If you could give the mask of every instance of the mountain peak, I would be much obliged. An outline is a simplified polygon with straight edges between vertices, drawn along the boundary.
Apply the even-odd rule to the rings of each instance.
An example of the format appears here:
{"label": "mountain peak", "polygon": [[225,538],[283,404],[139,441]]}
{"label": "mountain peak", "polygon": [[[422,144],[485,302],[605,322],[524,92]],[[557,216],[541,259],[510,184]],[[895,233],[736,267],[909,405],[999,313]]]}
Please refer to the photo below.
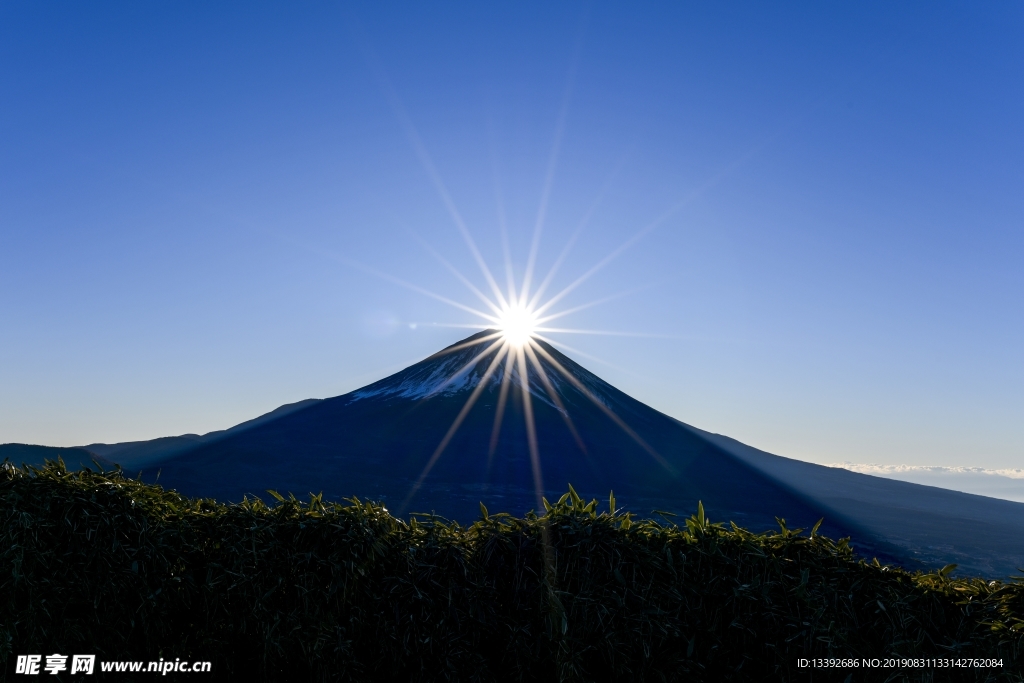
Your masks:
{"label": "mountain peak", "polygon": [[[505,343],[499,331],[488,329],[474,334],[397,373],[349,394],[352,401],[376,398],[419,400],[444,396],[449,397],[474,391],[486,377],[487,389],[498,390],[508,374],[510,383],[521,389],[526,384],[532,397],[548,403],[558,404],[551,394],[579,393],[582,385],[586,392],[604,403],[603,395],[612,387],[577,364],[546,342],[532,339],[530,348],[521,352]],[[521,381],[524,366],[528,382]]]}

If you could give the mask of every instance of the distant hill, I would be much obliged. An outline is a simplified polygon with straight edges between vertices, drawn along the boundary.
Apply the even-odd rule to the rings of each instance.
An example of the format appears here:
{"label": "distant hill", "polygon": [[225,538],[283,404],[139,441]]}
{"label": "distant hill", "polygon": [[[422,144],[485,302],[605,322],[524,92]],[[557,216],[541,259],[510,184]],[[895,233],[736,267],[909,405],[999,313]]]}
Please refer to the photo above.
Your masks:
{"label": "distant hill", "polygon": [[103,456],[121,465],[127,470],[144,467],[156,462],[182,454],[202,444],[214,441],[227,435],[234,434],[283,416],[317,403],[321,399],[306,399],[293,403],[283,405],[274,410],[225,430],[219,430],[201,435],[191,434],[159,438],[147,441],[126,442],[111,444],[96,443],[81,447],[86,450]]}
{"label": "distant hill", "polygon": [[104,469],[111,469],[115,467],[113,462],[87,449],[74,447],[68,448],[13,443],[0,445],[0,461],[7,459],[17,465],[23,464],[41,467],[46,460],[56,461],[61,458],[68,469],[77,470],[86,468],[97,469],[95,461],[99,463]]}
{"label": "distant hill", "polygon": [[55,460],[60,456],[69,470],[75,470],[94,466],[92,462],[94,458],[106,468],[112,468],[117,464],[129,471],[180,455],[198,446],[270,421],[317,403],[321,399],[306,399],[301,401],[283,405],[267,413],[224,430],[218,430],[201,435],[191,434],[158,438],[151,440],[116,443],[112,444],[96,443],[78,447],[55,447],[14,443],[0,445],[0,461],[6,458],[17,464],[41,466],[46,459]]}

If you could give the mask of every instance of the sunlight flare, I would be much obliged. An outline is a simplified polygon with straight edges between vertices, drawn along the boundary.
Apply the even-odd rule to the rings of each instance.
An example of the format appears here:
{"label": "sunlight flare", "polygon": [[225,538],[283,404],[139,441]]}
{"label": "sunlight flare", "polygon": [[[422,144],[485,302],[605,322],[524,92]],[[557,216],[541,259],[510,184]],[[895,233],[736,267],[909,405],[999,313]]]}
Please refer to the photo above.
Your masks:
{"label": "sunlight flare", "polygon": [[498,322],[498,328],[506,341],[514,347],[521,348],[531,339],[536,329],[537,322],[535,311],[523,305],[507,306],[500,314]]}
{"label": "sunlight flare", "polygon": [[[486,313],[400,281],[398,282],[478,316],[478,323],[429,323],[436,326],[482,328],[487,332],[472,340],[452,346],[440,353],[448,354],[479,345],[482,349],[452,372],[430,392],[432,396],[445,392],[466,374],[475,372],[480,363],[487,363],[473,390],[423,468],[400,509],[406,510],[486,388],[495,380],[497,384],[497,397],[486,459],[486,471],[489,478],[513,386],[519,394],[535,497],[539,508],[543,502],[544,486],[539,442],[532,393],[560,413],[584,460],[589,461],[588,449],[570,414],[570,408],[562,398],[562,387],[570,386],[601,411],[608,420],[617,426],[655,460],[670,477],[677,474],[675,468],[607,405],[544,348],[543,343],[564,346],[546,337],[544,333],[624,336],[631,337],[659,337],[663,335],[545,326],[550,322],[645,289],[640,287],[558,311],[552,311],[552,307],[635,241],[631,239],[555,295],[544,299],[543,295],[576,238],[575,233],[535,292],[531,290],[527,277],[517,288],[508,253],[507,236],[502,233],[508,291],[501,296],[486,264],[481,269],[496,298],[491,299],[447,260],[427,245],[422,245],[494,314]],[[480,255],[467,232],[465,236],[475,256]],[[532,264],[526,275],[532,275]]]}
{"label": "sunlight flare", "polygon": [[[654,337],[662,335],[547,326],[554,321],[646,288],[619,293],[555,312],[556,305],[651,231],[676,210],[677,206],[638,232],[554,295],[546,295],[550,285],[599,205],[605,188],[584,216],[543,279],[533,284],[561,136],[561,119],[549,165],[531,241],[526,268],[518,284],[513,265],[499,182],[495,185],[507,292],[502,292],[415,129],[393,101],[419,157],[487,284],[480,288],[448,260],[418,237],[425,250],[458,280],[485,306],[483,311],[386,274],[362,266],[362,269],[476,316],[478,323],[423,323],[436,327],[483,327],[486,333],[471,341],[448,348],[442,354],[453,353],[480,344],[482,349],[433,388],[431,396],[449,391],[468,373],[477,373],[478,364],[487,363],[474,388],[428,460],[401,507],[405,511],[487,387],[496,382],[497,397],[486,459],[488,480],[513,389],[519,393],[535,496],[539,509],[545,498],[539,440],[535,421],[531,373],[537,378],[536,397],[559,412],[585,460],[590,460],[587,447],[570,414],[570,407],[560,394],[569,385],[590,402],[660,464],[669,475],[677,474],[671,464],[549,353],[541,344],[557,344],[542,333]],[[518,374],[518,382],[512,382],[513,374]]]}

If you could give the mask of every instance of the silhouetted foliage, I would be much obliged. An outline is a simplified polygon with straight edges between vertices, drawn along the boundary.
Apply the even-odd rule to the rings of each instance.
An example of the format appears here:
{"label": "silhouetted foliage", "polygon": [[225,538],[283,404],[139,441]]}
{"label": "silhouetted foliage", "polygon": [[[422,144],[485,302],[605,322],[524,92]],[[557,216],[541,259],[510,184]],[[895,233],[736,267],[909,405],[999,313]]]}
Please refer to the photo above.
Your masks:
{"label": "silhouetted foliage", "polygon": [[[60,462],[20,469],[5,462],[0,473],[2,553],[0,565],[0,662],[9,678],[15,655],[25,653],[94,653],[107,660],[212,659],[215,671],[203,680],[603,681],[742,680],[810,680],[797,658],[971,657],[1003,659],[1002,669],[856,670],[853,680],[1019,680],[1024,633],[1024,584],[949,577],[949,569],[926,575],[856,559],[848,542],[785,528],[760,534],[708,522],[702,509],[679,525],[634,517],[584,500],[572,490],[540,515],[483,514],[470,528],[425,514],[399,521],[380,505],[353,498],[345,505],[278,496],[271,507],[256,499],[232,505],[186,498],[113,472],[68,472]],[[853,670],[815,671],[813,680],[846,680]]]}

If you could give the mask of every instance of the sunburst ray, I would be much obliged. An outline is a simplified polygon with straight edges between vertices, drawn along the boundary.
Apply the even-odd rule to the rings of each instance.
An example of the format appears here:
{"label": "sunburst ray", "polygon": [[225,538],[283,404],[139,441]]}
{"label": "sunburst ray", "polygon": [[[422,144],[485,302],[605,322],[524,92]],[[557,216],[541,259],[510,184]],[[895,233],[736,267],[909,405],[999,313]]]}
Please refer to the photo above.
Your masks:
{"label": "sunburst ray", "polygon": [[678,337],[671,335],[664,335],[652,333],[612,331],[583,329],[565,328],[557,328],[541,327],[540,326],[532,328],[537,332],[591,335],[647,338],[678,339]]}
{"label": "sunburst ray", "polygon": [[410,141],[421,163],[435,187],[459,232],[499,303],[503,302],[504,298],[500,289],[469,231],[461,215],[430,156],[411,121],[406,115],[404,121]]}
{"label": "sunburst ray", "polygon": [[674,476],[678,475],[676,469],[652,447],[609,407],[602,402],[584,385],[541,346],[535,342],[531,342],[537,352],[542,355],[561,375],[581,393],[592,401],[597,407],[650,455],[667,471]]}
{"label": "sunburst ray", "polygon": [[530,300],[528,307],[535,308],[583,231],[587,226],[600,205],[615,175],[614,171],[608,177],[597,196],[588,209],[558,256],[555,260],[544,279]]}
{"label": "sunburst ray", "polygon": [[446,328],[480,330],[482,324],[476,323],[460,323],[416,322],[414,324],[418,326]]}
{"label": "sunburst ray", "polygon": [[579,305],[575,307],[554,313],[544,317],[540,317],[535,320],[536,325],[542,325],[548,322],[600,305],[632,295],[650,288],[654,285],[645,285],[647,286],[638,287],[611,295]]}
{"label": "sunburst ray", "polygon": [[331,256],[337,260],[351,267],[423,295],[432,298],[496,324],[499,319],[495,316],[481,311],[461,303],[389,274],[344,257],[333,255]]}
{"label": "sunburst ray", "polygon": [[497,346],[507,343],[501,339],[497,339],[501,335],[496,333],[480,339],[478,342],[483,343],[491,339],[495,339],[496,341],[472,358],[440,385],[434,388],[426,398],[439,394],[465,373],[472,369],[475,365],[489,354],[493,352]]}
{"label": "sunburst ray", "polygon": [[407,496],[400,509],[400,515],[404,512],[427,476],[440,457],[474,405],[503,356],[509,350],[509,345],[504,344],[489,364],[484,374],[458,414],[442,440],[433,453]]}
{"label": "sunburst ray", "polygon": [[500,316],[502,312],[501,307],[493,302],[460,271],[422,239],[416,236],[416,238],[420,245],[437,260],[471,291],[474,295],[488,306],[496,315]]}
{"label": "sunburst ray", "polygon": [[521,382],[524,415],[534,488],[536,496],[537,510],[542,507],[544,490],[538,442],[529,386],[529,380],[523,347],[515,349]]}
{"label": "sunburst ray", "polygon": [[495,333],[460,343],[441,350],[429,356],[426,360],[430,360],[438,358],[442,356],[457,352],[470,347],[481,344],[501,336],[500,331]]}
{"label": "sunburst ray", "polygon": [[407,112],[397,91],[392,84],[383,67],[373,55],[367,55],[371,66],[399,124],[406,136],[417,158],[430,180],[488,284],[498,302],[504,302],[504,297],[484,259],[470,233],[466,224],[410,116]]}
{"label": "sunburst ray", "polygon": [[577,445],[585,455],[588,453],[586,446],[576,428],[568,411],[562,401],[557,390],[554,386],[532,348],[533,344],[525,344],[523,348],[537,373],[542,385],[555,406],[560,411],[565,422]]}
{"label": "sunburst ray", "polygon": [[518,300],[527,301],[539,248],[541,235],[546,217],[551,190],[553,185],[568,113],[578,55],[578,44],[577,52],[573,59],[569,71],[566,86],[564,90],[551,151],[548,162],[539,206],[521,291]]}
{"label": "sunburst ray", "polygon": [[500,182],[496,153],[492,149],[492,162],[495,181],[495,192],[496,206],[507,289],[507,302],[510,307],[517,306],[515,281],[503,198]]}
{"label": "sunburst ray", "polygon": [[487,471],[489,476],[492,460],[496,450],[501,428],[509,390],[511,383],[511,372],[513,364],[513,354],[509,353],[506,356],[506,363],[502,378],[488,450],[488,462]]}
{"label": "sunburst ray", "polygon": [[535,333],[533,336],[537,340],[543,341],[554,347],[594,361],[619,371],[639,376],[626,369],[616,365],[596,356],[587,353],[566,344],[540,334]]}

